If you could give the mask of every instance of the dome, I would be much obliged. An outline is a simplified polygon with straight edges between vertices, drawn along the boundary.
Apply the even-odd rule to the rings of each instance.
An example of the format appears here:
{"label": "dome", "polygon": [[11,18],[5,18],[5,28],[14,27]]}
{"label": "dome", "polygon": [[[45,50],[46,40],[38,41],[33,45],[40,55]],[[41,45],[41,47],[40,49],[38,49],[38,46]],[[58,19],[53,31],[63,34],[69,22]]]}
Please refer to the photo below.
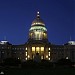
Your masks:
{"label": "dome", "polygon": [[68,44],[73,45],[75,45],[75,41],[69,41]]}
{"label": "dome", "polygon": [[34,18],[34,21],[33,21],[29,30],[29,39],[34,40],[43,40],[43,39],[47,40],[47,30],[43,21],[40,17],[39,12],[37,12],[37,16],[35,20]]}
{"label": "dome", "polygon": [[35,18],[33,22],[32,22],[31,26],[40,25],[45,26],[45,25],[43,21],[40,17],[39,12],[37,12],[37,15],[36,20]]}

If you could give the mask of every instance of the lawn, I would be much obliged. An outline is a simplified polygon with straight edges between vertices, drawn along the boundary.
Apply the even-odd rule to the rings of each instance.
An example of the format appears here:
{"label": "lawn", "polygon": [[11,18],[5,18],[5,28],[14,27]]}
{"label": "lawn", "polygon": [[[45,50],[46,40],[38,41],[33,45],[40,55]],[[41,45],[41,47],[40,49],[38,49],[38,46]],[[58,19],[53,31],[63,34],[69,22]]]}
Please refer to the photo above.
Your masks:
{"label": "lawn", "polygon": [[50,69],[52,68],[48,69],[45,69],[41,68],[43,69],[37,68],[39,69],[35,68],[37,69],[30,68],[32,69],[28,68],[30,69],[18,68],[6,68],[8,69],[3,69],[3,70],[5,73],[5,75],[75,75],[75,68],[54,68]]}

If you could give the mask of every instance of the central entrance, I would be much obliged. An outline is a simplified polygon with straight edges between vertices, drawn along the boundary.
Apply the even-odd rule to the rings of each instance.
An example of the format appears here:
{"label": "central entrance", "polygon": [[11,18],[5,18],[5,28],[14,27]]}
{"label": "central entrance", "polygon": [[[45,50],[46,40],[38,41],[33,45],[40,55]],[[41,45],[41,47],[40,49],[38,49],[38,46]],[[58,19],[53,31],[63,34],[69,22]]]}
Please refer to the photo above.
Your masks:
{"label": "central entrance", "polygon": [[40,59],[44,59],[44,47],[32,47],[32,57],[34,60],[34,56],[37,56],[37,54],[42,58]]}

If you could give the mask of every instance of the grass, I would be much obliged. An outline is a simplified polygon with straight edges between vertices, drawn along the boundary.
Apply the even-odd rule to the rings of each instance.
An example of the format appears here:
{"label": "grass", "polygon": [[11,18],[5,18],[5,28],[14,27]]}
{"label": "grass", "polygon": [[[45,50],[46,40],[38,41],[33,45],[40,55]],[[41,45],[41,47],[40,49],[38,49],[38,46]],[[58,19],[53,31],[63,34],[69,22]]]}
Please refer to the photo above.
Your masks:
{"label": "grass", "polygon": [[17,68],[7,68],[2,70],[5,72],[5,75],[75,75],[75,68],[55,68],[49,69],[45,69],[41,68],[43,69],[37,68],[39,69],[35,68],[37,69],[30,68],[32,69],[28,68],[30,69]]}

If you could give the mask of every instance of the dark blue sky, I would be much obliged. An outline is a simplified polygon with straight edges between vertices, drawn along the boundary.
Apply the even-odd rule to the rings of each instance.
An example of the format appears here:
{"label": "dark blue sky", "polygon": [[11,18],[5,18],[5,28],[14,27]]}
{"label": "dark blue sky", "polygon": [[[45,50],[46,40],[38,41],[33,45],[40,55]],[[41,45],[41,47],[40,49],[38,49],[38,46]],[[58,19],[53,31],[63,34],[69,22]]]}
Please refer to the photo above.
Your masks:
{"label": "dark blue sky", "polygon": [[46,25],[46,27],[48,31],[48,38],[51,43],[58,44],[63,44],[69,41],[71,35],[72,40],[75,40],[75,16],[74,12],[75,14],[74,8],[75,10],[74,6],[75,7],[74,5],[75,1],[73,0],[0,0],[0,40],[4,40],[5,35],[7,39],[10,43],[15,44],[22,44],[26,42],[28,38],[29,29],[33,20],[34,20],[36,16],[36,12],[39,11],[40,11],[41,18],[43,19]]}

